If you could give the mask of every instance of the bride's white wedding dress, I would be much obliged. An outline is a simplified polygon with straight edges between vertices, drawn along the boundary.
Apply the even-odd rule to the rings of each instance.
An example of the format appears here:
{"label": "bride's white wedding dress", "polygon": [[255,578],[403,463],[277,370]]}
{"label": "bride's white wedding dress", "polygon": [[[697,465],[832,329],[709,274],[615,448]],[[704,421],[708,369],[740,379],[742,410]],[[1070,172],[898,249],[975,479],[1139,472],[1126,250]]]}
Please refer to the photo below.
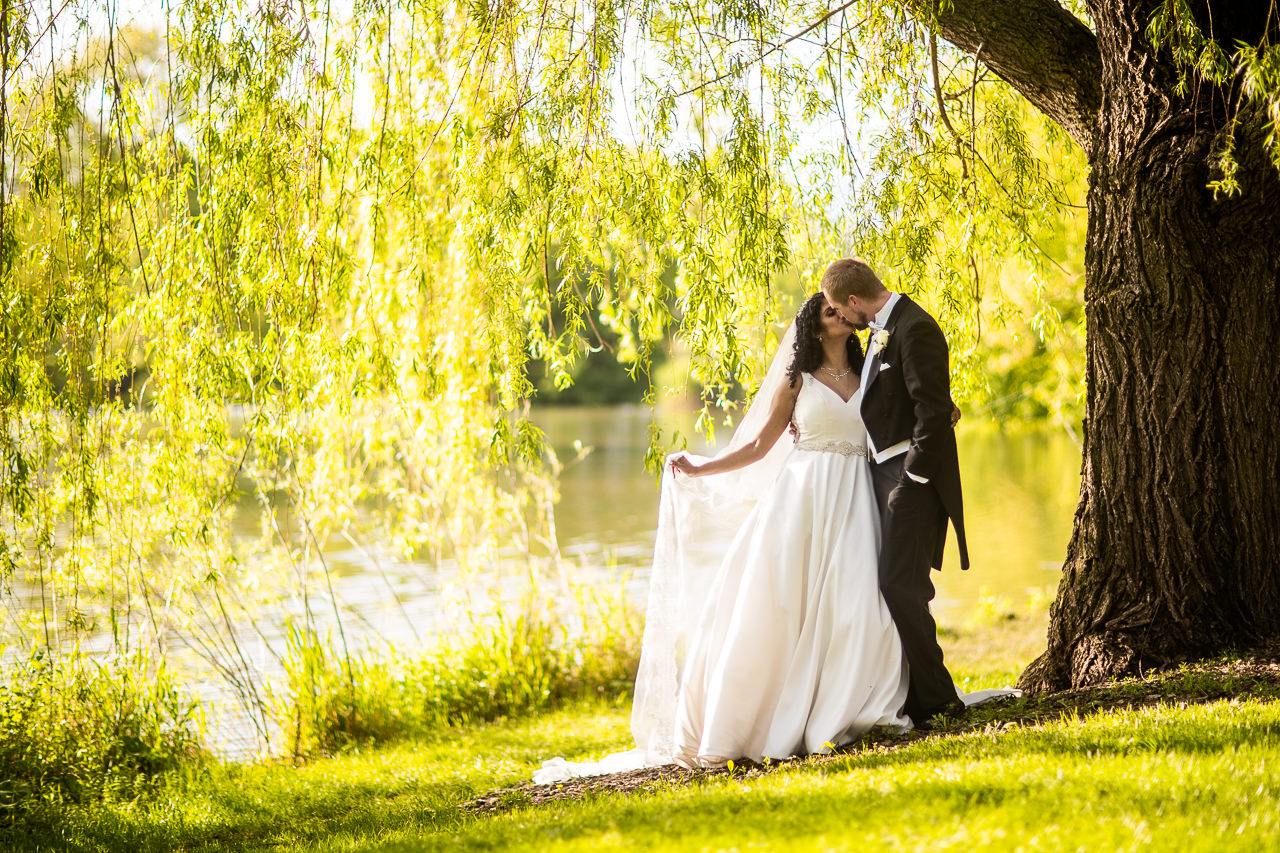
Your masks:
{"label": "bride's white wedding dress", "polygon": [[829,751],[877,725],[910,726],[900,712],[907,694],[906,668],[898,633],[879,592],[877,573],[880,527],[857,394],[847,401],[810,374],[801,374],[803,384],[794,403],[797,440],[780,473],[723,555],[690,645],[678,693],[672,760],[686,766],[718,765],[730,759],[786,758],[793,755]]}
{"label": "bride's white wedding dress", "polygon": [[[664,469],[649,600],[632,716],[636,749],[585,762],[547,760],[533,778],[539,784],[673,763],[691,767],[723,765],[727,760],[777,758],[829,751],[875,726],[912,727],[901,712],[907,693],[907,670],[898,634],[879,591],[877,569],[880,527],[857,394],[847,401],[811,375],[803,374],[794,409],[795,443],[785,434],[763,460],[738,471],[692,478]],[[756,405],[749,411],[725,452],[756,435],[768,405]],[[776,357],[756,400],[767,401],[785,376],[786,358]],[[998,690],[959,696],[971,704],[1013,691]],[[789,331],[778,350],[789,355],[793,331]]]}

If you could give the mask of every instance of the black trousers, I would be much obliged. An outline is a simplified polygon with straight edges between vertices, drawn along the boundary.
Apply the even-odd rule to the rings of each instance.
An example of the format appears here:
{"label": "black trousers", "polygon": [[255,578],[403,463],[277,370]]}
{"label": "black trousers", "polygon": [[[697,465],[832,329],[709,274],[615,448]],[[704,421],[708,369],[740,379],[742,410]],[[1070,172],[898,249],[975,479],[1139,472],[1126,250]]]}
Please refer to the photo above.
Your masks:
{"label": "black trousers", "polygon": [[935,591],[930,578],[931,564],[940,538],[944,537],[948,516],[933,485],[915,483],[904,471],[905,453],[879,464],[872,461],[873,481],[881,516],[882,536],[879,560],[879,581],[881,592],[900,635],[909,668],[909,688],[905,712],[917,723],[944,708],[956,698],[954,682],[944,664],[942,651],[937,641],[936,623],[929,609]]}

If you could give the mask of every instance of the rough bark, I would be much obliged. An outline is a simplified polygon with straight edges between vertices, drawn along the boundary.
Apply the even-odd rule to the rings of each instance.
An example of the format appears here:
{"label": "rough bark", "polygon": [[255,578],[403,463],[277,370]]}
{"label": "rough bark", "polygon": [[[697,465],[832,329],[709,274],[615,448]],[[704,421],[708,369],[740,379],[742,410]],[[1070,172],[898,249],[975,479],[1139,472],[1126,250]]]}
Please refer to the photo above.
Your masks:
{"label": "rough bark", "polygon": [[[1065,81],[1071,54],[1090,42],[1061,19],[1066,13],[1053,2],[957,0],[936,22],[944,37],[979,56],[1080,141],[1090,159],[1089,220],[1086,251],[1086,417],[1080,502],[1051,621],[1047,651],[1021,676],[1022,687],[1038,690],[1088,685],[1168,663],[1280,637],[1280,375],[1280,179],[1264,151],[1265,117],[1259,107],[1240,103],[1238,87],[1195,87],[1187,97],[1176,94],[1177,70],[1146,42],[1144,31],[1157,1],[1092,0],[1093,58],[1080,57],[1078,81]],[[1268,5],[1193,2],[1197,18],[1212,37],[1259,41]],[[1216,198],[1208,188],[1212,154],[1235,116],[1241,195]]]}
{"label": "rough bark", "polygon": [[1102,1],[1093,5],[1103,64],[1103,102],[1091,164],[1086,262],[1086,414],[1081,500],[1051,621],[1048,649],[1021,677],[1024,688],[1053,689],[1095,683],[1172,662],[1257,643],[1280,633],[1280,459],[1280,363],[1275,349],[1280,323],[1280,182],[1263,149],[1264,117],[1254,106],[1238,112],[1237,148],[1243,194],[1216,200],[1208,185],[1211,154],[1227,128],[1233,93],[1201,89],[1184,99],[1174,95],[1175,72],[1152,53],[1142,34],[1151,7]]}

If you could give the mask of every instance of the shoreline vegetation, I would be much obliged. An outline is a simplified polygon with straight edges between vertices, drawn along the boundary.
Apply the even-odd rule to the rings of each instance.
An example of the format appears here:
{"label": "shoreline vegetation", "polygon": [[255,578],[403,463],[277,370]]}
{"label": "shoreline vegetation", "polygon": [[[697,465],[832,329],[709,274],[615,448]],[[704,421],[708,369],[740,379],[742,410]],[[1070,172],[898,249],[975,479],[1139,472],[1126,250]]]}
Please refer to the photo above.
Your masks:
{"label": "shoreline vegetation", "polygon": [[[598,597],[579,611],[597,631],[573,636],[539,602],[420,658],[357,658],[351,666],[299,633],[287,703],[297,734],[291,756],[247,765],[216,761],[197,746],[199,716],[156,668],[143,658],[87,673],[59,673],[56,661],[37,661],[0,691],[0,833],[7,849],[30,851],[564,849],[630,846],[646,849],[761,847],[772,849],[878,849],[1019,846],[1035,849],[1097,848],[1253,849],[1280,828],[1280,647],[1251,651],[1094,688],[1017,699],[980,708],[930,734],[873,732],[833,754],[695,774],[666,768],[539,787],[526,781],[542,760],[557,755],[580,759],[626,747],[639,620],[615,598]],[[1021,602],[990,596],[962,622],[941,625],[942,640],[957,679],[966,689],[1010,682],[1043,642],[1048,596]],[[31,750],[52,743],[63,746],[61,763]],[[21,752],[23,730],[35,735]]]}
{"label": "shoreline vegetation", "polygon": [[[529,593],[519,605],[463,630],[442,633],[430,649],[413,655],[390,648],[347,656],[316,631],[292,626],[288,633],[283,688],[262,698],[285,748],[267,761],[301,762],[351,749],[432,737],[461,727],[544,712],[593,696],[627,697],[631,688],[639,652],[641,617],[619,586],[601,589],[571,587],[568,603]],[[39,648],[22,661],[8,664],[0,691],[0,826],[20,827],[30,818],[66,807],[139,800],[173,773],[220,763],[208,749],[203,705],[184,691],[161,655],[138,653],[96,659],[77,649],[61,653]]]}

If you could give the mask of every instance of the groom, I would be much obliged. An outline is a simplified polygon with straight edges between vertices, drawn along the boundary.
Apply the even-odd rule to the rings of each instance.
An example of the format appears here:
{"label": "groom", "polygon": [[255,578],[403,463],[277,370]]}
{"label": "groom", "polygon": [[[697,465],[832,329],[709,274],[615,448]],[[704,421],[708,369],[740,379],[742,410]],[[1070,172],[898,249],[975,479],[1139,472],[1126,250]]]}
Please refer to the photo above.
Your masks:
{"label": "groom", "polygon": [[901,637],[909,669],[909,688],[905,711],[917,727],[928,728],[933,716],[963,710],[937,640],[935,623],[928,606],[935,592],[929,574],[931,567],[940,569],[948,517],[956,529],[962,570],[968,567],[957,450],[952,421],[947,342],[935,319],[905,296],[887,290],[865,260],[844,258],[830,263],[820,284],[829,304],[857,329],[872,328],[868,353],[863,366],[861,413],[868,432],[868,450],[882,526],[879,578],[881,591]]}

